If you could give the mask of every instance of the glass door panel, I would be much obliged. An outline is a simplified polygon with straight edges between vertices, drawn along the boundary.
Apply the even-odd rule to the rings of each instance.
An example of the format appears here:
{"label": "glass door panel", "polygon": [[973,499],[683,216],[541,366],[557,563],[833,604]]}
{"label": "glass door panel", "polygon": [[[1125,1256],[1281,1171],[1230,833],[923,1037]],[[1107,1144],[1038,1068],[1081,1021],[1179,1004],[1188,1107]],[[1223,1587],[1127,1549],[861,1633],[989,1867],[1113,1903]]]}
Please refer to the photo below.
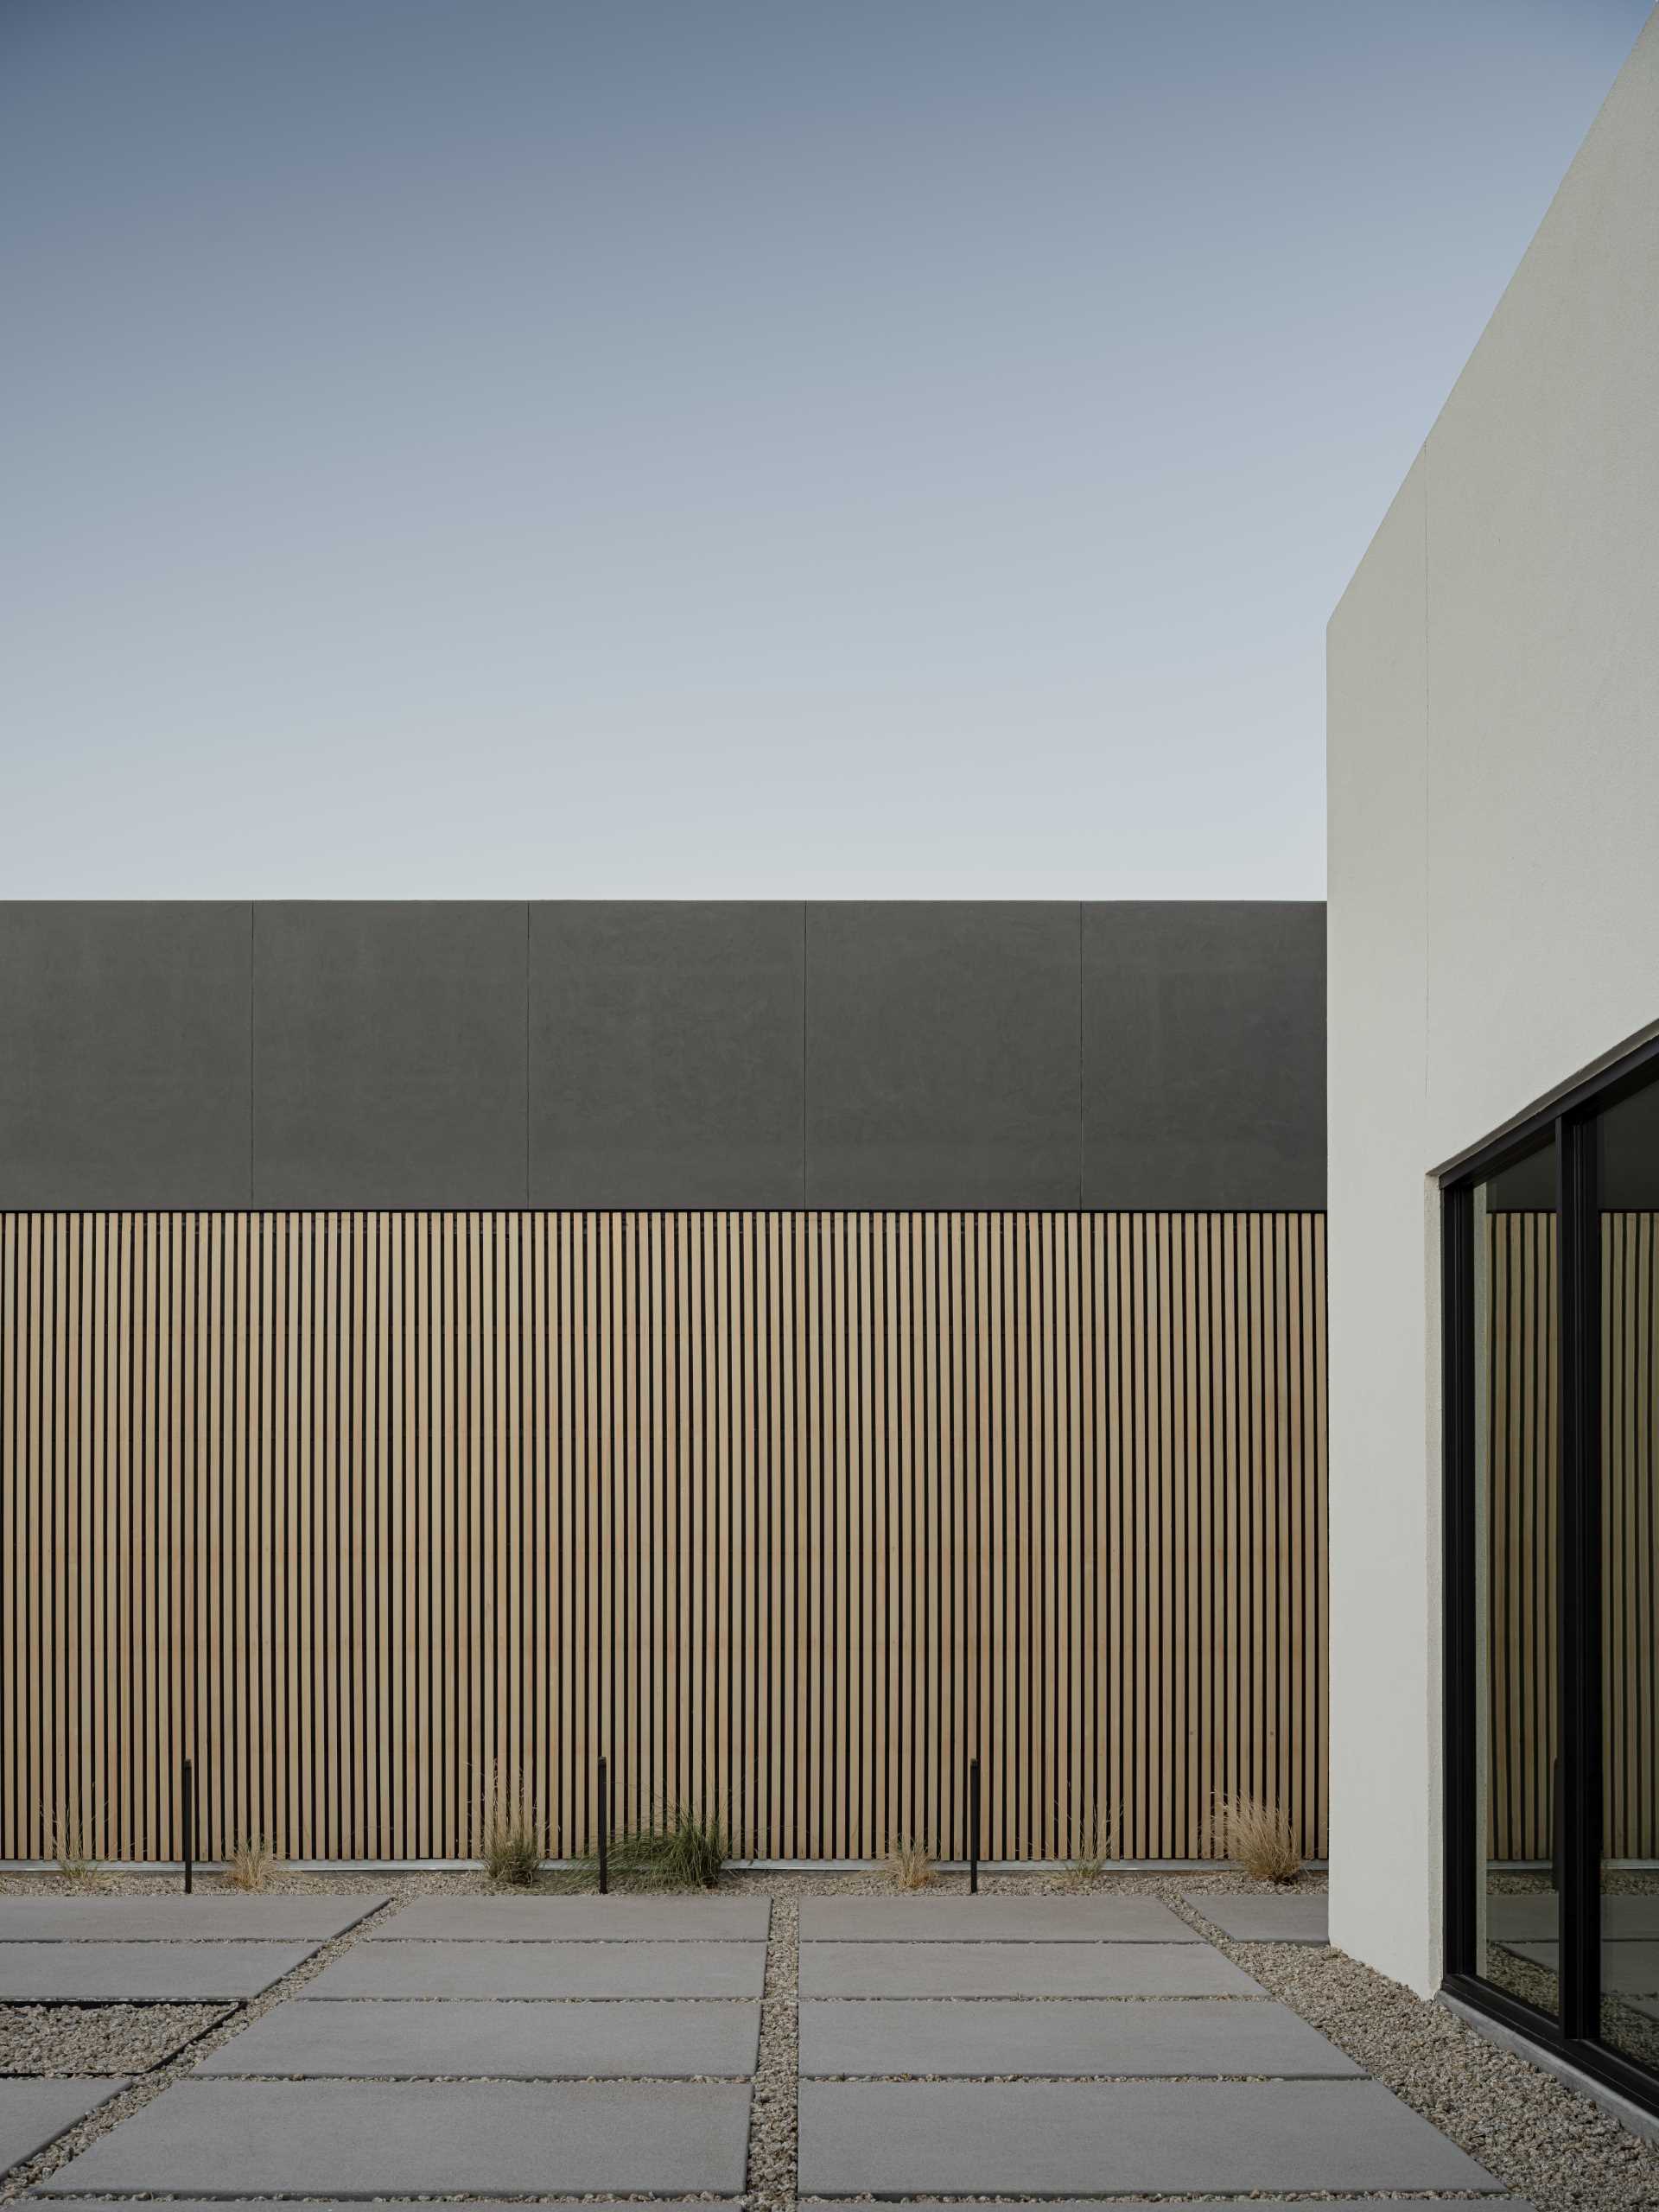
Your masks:
{"label": "glass door panel", "polygon": [[1555,1151],[1553,1141],[1477,1186],[1473,1193],[1475,1732],[1475,1973],[1547,2015],[1559,2012],[1558,1636],[1559,1463]]}

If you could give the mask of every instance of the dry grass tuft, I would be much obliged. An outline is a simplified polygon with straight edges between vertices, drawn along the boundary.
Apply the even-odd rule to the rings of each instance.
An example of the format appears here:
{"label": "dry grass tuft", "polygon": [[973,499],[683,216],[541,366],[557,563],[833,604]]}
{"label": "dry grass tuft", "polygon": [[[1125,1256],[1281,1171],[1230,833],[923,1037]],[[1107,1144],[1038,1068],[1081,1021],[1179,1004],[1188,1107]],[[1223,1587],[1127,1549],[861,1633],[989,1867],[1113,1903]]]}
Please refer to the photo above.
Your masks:
{"label": "dry grass tuft", "polygon": [[533,1888],[541,1882],[543,1856],[539,1823],[534,1806],[519,1777],[498,1766],[493,1766],[480,1855],[490,1880],[499,1886]]}
{"label": "dry grass tuft", "polygon": [[226,1879],[235,1888],[250,1893],[265,1891],[278,1863],[275,1851],[264,1840],[251,1836],[235,1844],[226,1861]]}
{"label": "dry grass tuft", "polygon": [[1233,1864],[1252,1878],[1273,1884],[1287,1884],[1302,1872],[1303,1860],[1288,1818],[1275,1804],[1253,1796],[1243,1794],[1217,1797],[1216,1808],[1217,1822],[1227,1855]]}
{"label": "dry grass tuft", "polygon": [[1065,1879],[1073,1887],[1088,1888],[1099,1879],[1114,1851],[1116,1821],[1109,1815],[1103,1817],[1096,1808],[1073,1815],[1070,1822],[1068,1866]]}
{"label": "dry grass tuft", "polygon": [[51,1849],[61,1878],[80,1888],[92,1884],[98,1872],[98,1863],[92,1849],[91,1825],[81,1813],[54,1815],[50,1821],[48,1832]]}
{"label": "dry grass tuft", "polygon": [[893,1888],[903,1891],[917,1891],[930,1885],[934,1880],[935,1870],[931,1856],[925,1848],[906,1839],[890,1845],[884,1861],[885,1872]]}

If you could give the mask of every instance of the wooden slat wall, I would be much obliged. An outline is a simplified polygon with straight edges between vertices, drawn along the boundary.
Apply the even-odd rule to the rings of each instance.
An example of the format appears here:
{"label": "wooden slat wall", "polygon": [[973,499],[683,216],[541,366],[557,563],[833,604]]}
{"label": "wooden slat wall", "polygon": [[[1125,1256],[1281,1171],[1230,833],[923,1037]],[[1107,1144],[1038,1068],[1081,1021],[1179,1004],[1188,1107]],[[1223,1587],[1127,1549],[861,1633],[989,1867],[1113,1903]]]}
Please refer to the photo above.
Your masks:
{"label": "wooden slat wall", "polygon": [[[1557,1745],[1557,1406],[1555,1216],[1541,1211],[1502,1211],[1489,1217],[1489,1675],[1491,1765],[1488,1854],[1498,1862],[1551,1856],[1551,1771]],[[1609,1859],[1659,1859],[1659,1518],[1656,1513],[1656,1427],[1659,1426],[1659,1305],[1655,1304],[1658,1217],[1646,1211],[1602,1214],[1603,1623],[1605,1850]]]}
{"label": "wooden slat wall", "polygon": [[1068,1856],[1096,1829],[1125,1858],[1212,1853],[1216,1793],[1245,1789],[1278,1799],[1311,1853],[1325,1849],[1325,1230],[1318,1215],[500,1213],[7,1216],[0,1218],[1,1855],[50,1857],[58,1821],[84,1823],[100,1857],[177,1857],[181,1759],[197,1759],[204,1854],[257,1835],[287,1856],[427,1858],[473,1853],[493,1769],[523,1779],[559,1855],[591,1844],[596,1758],[609,1754],[623,1823],[677,1802],[718,1811],[742,1857],[877,1855],[899,1839],[960,1855],[967,1756],[982,1758],[987,1856]]}

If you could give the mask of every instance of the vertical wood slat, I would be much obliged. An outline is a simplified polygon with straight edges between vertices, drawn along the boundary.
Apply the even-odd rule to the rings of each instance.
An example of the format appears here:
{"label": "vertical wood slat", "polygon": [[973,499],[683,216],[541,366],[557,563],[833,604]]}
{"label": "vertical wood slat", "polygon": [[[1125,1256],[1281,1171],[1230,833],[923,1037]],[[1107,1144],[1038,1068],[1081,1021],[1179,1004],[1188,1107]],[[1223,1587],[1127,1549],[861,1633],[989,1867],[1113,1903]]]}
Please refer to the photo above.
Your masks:
{"label": "vertical wood slat", "polygon": [[[181,1759],[198,1760],[204,1851],[257,1836],[296,1858],[473,1856],[496,1781],[524,1793],[559,1856],[588,1847],[601,1754],[625,1821],[682,1804],[720,1816],[739,1857],[876,1856],[902,1840],[950,1857],[964,1851],[966,1759],[982,1761],[987,1856],[1065,1857],[1099,1840],[1124,1859],[1211,1855],[1217,1794],[1249,1789],[1283,1803],[1310,1853],[1325,1843],[1324,1218],[1319,1215],[499,1214],[0,1215],[0,1585],[5,1591],[2,1857],[48,1858],[66,1822],[105,1859],[175,1858]],[[1652,1624],[1651,1592],[1619,1616]]]}

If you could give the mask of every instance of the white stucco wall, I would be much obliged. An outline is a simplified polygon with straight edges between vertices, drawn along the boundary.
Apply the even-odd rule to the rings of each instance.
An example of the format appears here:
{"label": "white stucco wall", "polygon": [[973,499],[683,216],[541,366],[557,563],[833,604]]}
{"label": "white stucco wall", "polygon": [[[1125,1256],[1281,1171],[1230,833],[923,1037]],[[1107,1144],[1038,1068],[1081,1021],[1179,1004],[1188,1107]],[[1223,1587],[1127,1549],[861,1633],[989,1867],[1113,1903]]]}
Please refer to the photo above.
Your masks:
{"label": "white stucco wall", "polygon": [[1330,1224],[1332,1936],[1341,1947],[1427,1993],[1440,1980],[1438,1223],[1432,1172],[1659,1023],[1659,14],[1650,21],[1337,612],[1329,628]]}

